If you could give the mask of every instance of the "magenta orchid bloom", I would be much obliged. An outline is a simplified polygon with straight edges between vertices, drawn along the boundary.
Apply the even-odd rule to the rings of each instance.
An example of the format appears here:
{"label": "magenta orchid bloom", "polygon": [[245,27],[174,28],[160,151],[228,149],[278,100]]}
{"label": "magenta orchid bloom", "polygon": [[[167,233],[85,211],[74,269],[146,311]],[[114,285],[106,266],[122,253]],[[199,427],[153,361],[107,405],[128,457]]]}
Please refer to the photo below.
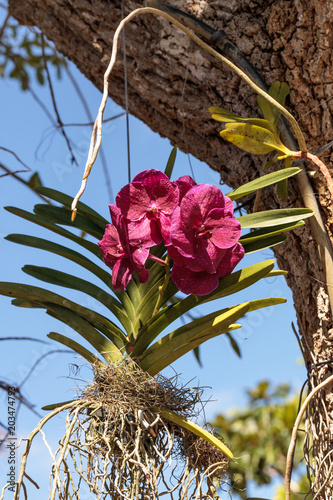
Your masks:
{"label": "magenta orchid bloom", "polygon": [[206,184],[202,184],[191,188],[185,195],[172,215],[170,233],[173,248],[169,248],[169,255],[174,261],[171,277],[180,290],[186,293],[194,293],[202,295],[209,293],[217,287],[219,278],[231,272],[244,254],[244,250],[238,242],[240,235],[240,224],[233,215],[233,206],[231,201],[221,193],[218,188]]}
{"label": "magenta orchid bloom", "polygon": [[[121,189],[116,198],[116,205],[120,210],[122,215],[129,221],[137,223],[132,228],[135,232],[137,237],[140,234],[143,239],[143,245],[151,247],[163,241],[167,247],[171,243],[169,234],[170,232],[170,219],[171,215],[178,204],[179,195],[177,186],[173,184],[165,174],[157,170],[152,169],[142,172],[135,176],[132,182]],[[133,238],[135,233],[131,233]]]}
{"label": "magenta orchid bloom", "polygon": [[116,205],[110,205],[112,224],[107,225],[103,239],[99,242],[104,262],[113,270],[112,281],[114,289],[125,289],[134,272],[138,274],[141,284],[148,280],[149,272],[145,267],[146,259],[150,258],[164,265],[168,264],[148,252],[151,247],[163,242],[173,263],[170,277],[182,293],[189,294],[206,295],[214,290],[218,285],[220,278],[231,273],[234,268],[244,255],[244,250],[238,241],[240,237],[240,224],[233,214],[233,205],[230,199],[224,196],[218,188],[207,184],[196,185],[195,181],[189,176],[184,176],[173,182],[162,172],[153,169],[137,174],[131,183],[121,189],[116,198]]}
{"label": "magenta orchid bloom", "polygon": [[105,263],[113,270],[112,275],[112,283],[114,290],[124,290],[132,277],[134,271],[138,274],[140,282],[143,283],[147,281],[149,277],[149,271],[144,266],[149,254],[148,248],[136,247],[129,244],[128,229],[128,223],[120,213],[120,210],[114,205],[110,205],[111,216],[113,224],[107,224],[103,238],[98,243],[102,253],[102,257]]}

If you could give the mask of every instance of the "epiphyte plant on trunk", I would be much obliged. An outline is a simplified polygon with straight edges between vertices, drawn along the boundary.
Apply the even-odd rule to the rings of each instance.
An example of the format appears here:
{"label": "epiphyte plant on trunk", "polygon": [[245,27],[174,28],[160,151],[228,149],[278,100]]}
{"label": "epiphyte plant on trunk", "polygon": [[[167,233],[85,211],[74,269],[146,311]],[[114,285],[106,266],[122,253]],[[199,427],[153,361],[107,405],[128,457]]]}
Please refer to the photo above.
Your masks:
{"label": "epiphyte plant on trunk", "polygon": [[[12,297],[14,306],[40,308],[74,330],[90,344],[90,349],[69,337],[56,332],[49,333],[48,337],[71,348],[91,364],[94,372],[94,382],[74,401],[46,406],[52,412],[43,420],[43,424],[60,410],[68,410],[66,435],[58,451],[59,461],[51,474],[53,483],[49,498],[61,497],[70,482],[75,493],[80,487],[67,467],[61,480],[59,471],[64,455],[71,454],[77,476],[85,481],[97,498],[127,496],[134,499],[145,493],[156,497],[167,458],[179,455],[185,464],[184,475],[178,478],[183,492],[202,491],[205,475],[209,498],[216,494],[215,487],[223,481],[228,461],[234,456],[221,439],[188,419],[196,415],[195,405],[200,399],[201,389],[186,389],[162,376],[161,371],[183,355],[218,335],[227,334],[233,345],[232,332],[241,326],[237,321],[248,312],[285,302],[285,298],[263,298],[225,307],[217,305],[215,311],[170,331],[171,324],[199,305],[222,299],[248,287],[262,279],[284,273],[274,269],[274,260],[268,260],[233,271],[242,258],[248,254],[283,242],[287,237],[285,233],[304,224],[303,219],[312,215],[309,209],[285,209],[254,213],[235,218],[232,201],[299,173],[299,168],[292,167],[265,175],[224,196],[218,188],[205,184],[197,185],[188,175],[174,181],[170,179],[176,155],[174,147],[164,173],[153,169],[141,173],[118,193],[115,204],[110,206],[112,225],[87,205],[79,202],[76,220],[71,220],[71,196],[41,186],[38,191],[60,205],[54,206],[47,204],[36,205],[33,214],[12,206],[5,208],[10,212],[60,235],[79,246],[79,251],[49,240],[21,234],[10,234],[8,240],[59,255],[91,272],[102,286],[56,269],[30,265],[23,266],[23,271],[39,280],[79,291],[94,298],[106,307],[108,313],[104,315],[58,294],[35,286],[11,283],[0,283],[0,293]],[[24,476],[23,472],[17,488],[17,499]],[[253,229],[241,237],[241,229]],[[77,228],[88,237],[75,235]],[[34,431],[28,439],[32,440],[38,431]],[[112,276],[104,264],[112,268]],[[108,448],[107,461],[103,458]]]}

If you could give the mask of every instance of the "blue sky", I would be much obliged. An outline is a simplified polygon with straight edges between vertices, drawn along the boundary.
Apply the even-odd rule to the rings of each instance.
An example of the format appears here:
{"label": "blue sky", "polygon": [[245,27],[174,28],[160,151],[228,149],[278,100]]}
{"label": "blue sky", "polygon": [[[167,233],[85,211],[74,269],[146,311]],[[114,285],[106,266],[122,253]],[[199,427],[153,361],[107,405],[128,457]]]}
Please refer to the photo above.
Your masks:
{"label": "blue sky", "polygon": [[[234,334],[242,350],[242,360],[237,357],[224,336],[214,339],[200,348],[203,368],[199,367],[191,352],[173,366],[185,382],[194,378],[193,385],[208,386],[205,395],[213,400],[205,407],[206,419],[211,419],[217,414],[243,405],[246,401],[244,390],[252,387],[261,380],[267,379],[274,384],[288,382],[297,390],[306,378],[304,366],[299,362],[300,352],[291,328],[291,322],[296,323],[291,294],[282,276],[266,280],[215,306],[219,308],[251,299],[275,296],[287,297],[289,303],[249,314],[240,322],[244,326]],[[72,165],[67,147],[61,134],[50,127],[50,122],[28,92],[22,92],[15,81],[0,80],[1,112],[0,118],[1,136],[0,146],[13,150],[33,171],[38,171],[44,185],[74,196],[80,185],[89,145],[91,129],[87,127],[66,127],[79,166]],[[82,386],[91,379],[90,369],[77,355],[70,353],[46,353],[60,348],[56,343],[43,344],[25,341],[2,341],[0,354],[0,380],[19,385],[39,358],[46,354],[22,388],[22,392],[35,406],[36,411],[43,416],[42,405],[70,399],[76,391],[76,386]],[[45,286],[20,270],[23,265],[32,264],[56,268],[88,278],[77,268],[60,258],[42,251],[16,245],[3,239],[8,233],[21,233],[57,239],[46,231],[1,209],[0,241],[1,261],[1,280],[27,283],[39,286]],[[79,341],[79,336],[40,310],[25,310],[12,306],[9,299],[0,296],[0,337],[25,336],[46,340],[46,333],[53,331],[69,335]],[[161,138],[136,119],[130,116],[131,156],[132,176],[145,169],[154,168],[163,170],[171,150],[170,141]],[[112,183],[113,196],[127,183],[126,124],[123,116],[105,126],[103,136],[103,149]],[[87,123],[86,115],[70,81],[65,75],[61,83],[53,78],[57,102],[63,123]],[[94,166],[82,201],[109,219],[108,204],[114,200],[108,195],[100,157]],[[2,177],[0,181],[1,207],[11,205],[31,211],[34,204],[41,202],[31,191],[11,177]],[[43,489],[46,485],[42,474],[47,468],[47,452],[41,440],[36,443],[28,470],[29,474],[41,485],[41,490],[33,494],[35,499],[44,498]],[[219,186],[225,194],[230,188],[219,185],[219,175],[203,163],[191,157],[195,181],[199,183],[209,183]],[[95,118],[101,95],[74,67],[70,66]],[[17,436],[25,437],[40,418],[22,407],[17,423]],[[188,155],[178,152],[173,178],[191,173]],[[55,446],[64,424],[63,417],[57,417],[48,436],[51,444]],[[92,307],[97,304],[73,291],[58,288],[54,291]],[[272,257],[272,252],[268,250],[245,257],[241,265],[246,266]],[[34,89],[53,115],[49,89],[33,82]],[[0,161],[13,171],[22,168],[10,154],[0,151]],[[114,116],[123,110],[109,100],[104,117]],[[1,391],[0,421],[6,421],[6,395]],[[70,367],[71,363],[82,367],[76,381]],[[6,454],[2,453],[0,469],[3,474],[7,471]],[[19,174],[27,180],[31,173]],[[254,488],[250,493],[255,496],[259,491]],[[260,489],[261,497],[266,493]]]}

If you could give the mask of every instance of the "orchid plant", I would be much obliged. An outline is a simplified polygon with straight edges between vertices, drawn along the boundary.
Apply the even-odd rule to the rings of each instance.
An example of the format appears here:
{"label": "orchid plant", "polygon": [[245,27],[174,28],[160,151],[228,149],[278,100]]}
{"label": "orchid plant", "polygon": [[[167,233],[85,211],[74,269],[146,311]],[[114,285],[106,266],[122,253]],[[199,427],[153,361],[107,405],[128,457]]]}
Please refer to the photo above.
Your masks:
{"label": "orchid plant", "polygon": [[[282,274],[283,271],[273,270],[274,260],[269,260],[232,272],[244,255],[281,243],[286,239],[285,233],[304,224],[303,219],[313,215],[310,209],[284,209],[261,212],[235,217],[233,213],[233,201],[265,187],[297,174],[301,169],[292,167],[265,175],[234,190],[224,196],[218,188],[207,184],[197,185],[191,177],[185,175],[174,181],[170,180],[176,152],[175,148],[169,158],[165,173],[152,169],[140,173],[116,195],[116,203],[110,206],[111,224],[87,205],[80,203],[75,221],[71,221],[70,212],[71,197],[49,188],[39,187],[38,191],[62,206],[36,205],[33,214],[14,207],[7,207],[8,211],[43,227],[70,240],[112,269],[112,275],[103,267],[81,253],[46,239],[17,234],[8,235],[8,240],[48,251],[62,256],[90,271],[103,283],[104,287],[54,269],[30,265],[24,266],[23,271],[43,281],[78,290],[95,298],[105,306],[111,315],[105,316],[55,293],[35,286],[0,282],[0,293],[14,298],[13,304],[22,307],[45,308],[47,313],[75,329],[92,347],[92,351],[60,333],[50,332],[49,337],[70,347],[90,362],[95,364],[96,358],[119,363],[126,356],[134,359],[143,370],[154,376],[183,355],[211,338],[240,328],[236,321],[246,313],[256,309],[284,302],[284,298],[267,298],[247,302],[226,308],[217,307],[216,311],[186,324],[156,340],[173,322],[195,307],[237,292],[268,276]],[[78,235],[62,226],[79,229],[93,238],[95,242]],[[252,228],[251,232],[241,236],[241,229]],[[179,291],[188,296],[178,296]]]}
{"label": "orchid plant", "polygon": [[[235,352],[240,353],[231,332],[242,326],[237,321],[248,312],[285,302],[285,298],[266,298],[248,301],[227,307],[216,306],[214,311],[170,331],[171,324],[200,304],[216,301],[246,288],[264,278],[285,273],[274,269],[274,259],[268,260],[233,271],[245,255],[284,242],[287,231],[300,227],[313,212],[308,209],[284,209],[261,212],[234,217],[233,201],[297,174],[301,169],[291,167],[265,175],[232,191],[225,196],[217,187],[206,184],[197,185],[190,176],[183,176],[174,181],[170,179],[176,155],[174,147],[164,173],[153,168],[140,173],[116,195],[116,204],[110,205],[111,224],[91,208],[79,201],[76,219],[71,219],[71,196],[40,186],[37,191],[60,205],[36,205],[33,213],[7,206],[8,211],[67,239],[79,246],[80,252],[46,239],[20,234],[9,234],[8,240],[60,255],[88,270],[102,282],[102,286],[56,269],[30,265],[24,266],[23,271],[39,280],[79,291],[99,301],[109,311],[104,315],[54,292],[30,285],[0,282],[0,293],[13,298],[12,304],[20,307],[41,308],[74,330],[90,344],[90,349],[73,339],[57,332],[48,333],[48,337],[72,349],[93,366],[96,380],[108,380],[109,374],[118,372],[135,387],[135,377],[145,374],[142,396],[146,391],[149,397],[152,378],[159,377],[162,370],[191,350],[197,350],[202,343],[222,334],[228,335]],[[74,421],[69,420],[65,443],[69,442],[74,427],[79,444],[81,428],[80,417],[91,423],[85,432],[86,457],[94,462],[103,461],[105,445],[113,450],[103,470],[103,477],[118,477],[123,489],[114,489],[111,498],[118,498],[120,491],[129,491],[137,473],[131,464],[132,451],[143,444],[141,427],[149,430],[151,451],[155,453],[157,463],[153,465],[144,448],[135,462],[149,491],[158,489],[158,476],[179,432],[188,432],[211,446],[208,456],[214,456],[213,449],[232,460],[233,454],[221,440],[187,418],[188,414],[160,404],[139,403],[138,408],[124,404],[118,416],[114,409],[120,400],[118,392],[111,403],[104,403],[105,391],[113,385],[96,383],[98,398],[53,404],[43,407],[52,413],[67,409],[72,412]],[[166,456],[162,457],[154,441],[157,436],[163,446],[165,432],[170,442]],[[54,475],[55,488],[62,492],[61,480]],[[98,490],[102,499],[106,491],[104,481]],[[23,462],[18,491],[23,480],[25,467]],[[221,457],[217,459],[216,474],[221,466]],[[202,481],[197,480],[197,491],[201,491]],[[120,449],[123,463],[116,461]],[[158,435],[153,426],[160,421]],[[68,452],[65,448],[59,451],[61,457]],[[121,428],[128,429],[125,434],[117,432]],[[252,230],[241,236],[241,229]],[[92,480],[88,474],[85,480],[90,485]],[[132,442],[134,449],[124,452]],[[208,466],[197,464],[189,469]],[[82,251],[90,253],[90,258],[83,255]],[[78,470],[80,477],[85,477],[82,470]],[[81,230],[82,236],[77,235],[77,229]],[[129,378],[128,369],[133,370]]]}

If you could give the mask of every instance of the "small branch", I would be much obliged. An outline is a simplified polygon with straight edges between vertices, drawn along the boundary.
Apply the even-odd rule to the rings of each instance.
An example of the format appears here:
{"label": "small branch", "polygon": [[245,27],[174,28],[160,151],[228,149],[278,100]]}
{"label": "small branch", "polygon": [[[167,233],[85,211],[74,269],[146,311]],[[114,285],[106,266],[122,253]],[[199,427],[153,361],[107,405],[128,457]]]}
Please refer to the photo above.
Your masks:
{"label": "small branch", "polygon": [[[51,205],[52,205],[52,202],[42,195],[36,191],[32,188],[31,187],[28,182],[23,179],[16,174],[16,172],[13,172],[6,167],[2,164],[0,162],[0,168],[6,172],[8,173],[5,175],[10,175],[17,180],[33,191],[34,194],[40,198],[45,202]],[[0,178],[2,177],[1,175]]]}
{"label": "small branch", "polygon": [[7,25],[8,21],[9,20],[11,16],[9,12],[8,12],[6,17],[0,30],[0,46],[1,44],[3,35]]}
{"label": "small branch", "polygon": [[2,146],[0,146],[0,149],[14,156],[15,158],[26,170],[24,171],[21,170],[20,172],[31,172],[31,168],[22,161],[19,157],[14,151],[9,149]]}
{"label": "small branch", "polygon": [[42,55],[44,63],[44,67],[46,72],[49,88],[54,109],[61,132],[65,139],[68,148],[72,156],[71,160],[74,164],[78,165],[77,161],[74,154],[69,140],[63,126],[58,110],[53,90],[52,82],[48,68],[47,63],[45,52],[45,43],[43,33],[41,36],[41,41]]}
{"label": "small branch", "polygon": [[325,380],[312,390],[305,400],[298,414],[293,428],[290,445],[289,446],[286,461],[285,485],[286,493],[286,500],[290,500],[290,486],[292,466],[292,459],[297,437],[298,428],[304,413],[309,403],[316,393],[320,391],[324,387],[333,381],[333,375]]}

